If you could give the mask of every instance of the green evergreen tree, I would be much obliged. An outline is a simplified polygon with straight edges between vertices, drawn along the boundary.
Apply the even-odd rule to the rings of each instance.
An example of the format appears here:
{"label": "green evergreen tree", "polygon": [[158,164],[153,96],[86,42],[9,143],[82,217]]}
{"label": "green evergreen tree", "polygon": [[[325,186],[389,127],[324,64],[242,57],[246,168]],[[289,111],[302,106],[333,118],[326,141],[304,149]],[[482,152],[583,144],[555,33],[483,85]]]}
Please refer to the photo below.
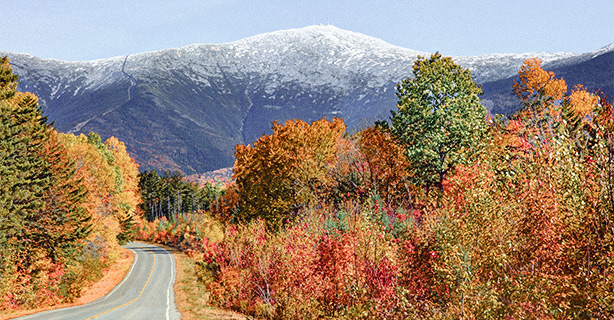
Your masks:
{"label": "green evergreen tree", "polygon": [[0,101],[9,99],[13,97],[16,93],[17,82],[18,76],[12,73],[12,69],[9,63],[9,59],[6,57],[0,57]]}
{"label": "green evergreen tree", "polygon": [[443,57],[438,52],[429,58],[418,57],[413,66],[414,78],[405,80],[397,86],[398,110],[392,116],[392,133],[406,146],[406,154],[411,163],[417,185],[425,185],[428,189],[432,186],[442,187],[442,183],[447,173],[457,165],[465,163],[470,150],[476,147],[486,131],[486,110],[480,103],[481,88],[474,83],[469,70],[456,65],[450,57]]}
{"label": "green evergreen tree", "polygon": [[139,186],[141,190],[141,196],[143,201],[140,205],[146,217],[148,217],[149,221],[153,221],[156,217],[157,218],[161,217],[158,211],[158,206],[160,194],[161,184],[159,176],[155,170],[147,171],[139,173]]}
{"label": "green evergreen tree", "polygon": [[[3,257],[0,261],[0,293],[6,289],[11,290],[11,280],[19,284],[19,290],[23,291],[44,289],[37,286],[34,279],[47,272],[48,265],[38,263],[38,259],[44,258],[49,259],[51,263],[63,266],[79,263],[78,258],[83,254],[82,245],[90,230],[90,218],[81,207],[85,194],[82,182],[75,178],[75,166],[57,139],[57,134],[39,109],[37,97],[30,93],[16,92],[17,76],[13,74],[8,59],[2,57],[0,67],[0,253]],[[17,301],[18,304],[34,305],[37,301],[31,301],[33,295],[23,294],[25,301]],[[61,279],[68,286],[72,285],[68,279]],[[13,273],[8,278],[7,272]]]}
{"label": "green evergreen tree", "polygon": [[2,58],[0,77],[0,191],[0,234],[8,239],[20,250],[28,245],[25,223],[32,220],[37,211],[43,210],[44,203],[42,199],[51,182],[51,174],[48,168],[47,159],[40,157],[36,151],[43,148],[49,127],[39,111],[36,97],[31,94],[16,93],[16,76],[12,74],[8,59]]}
{"label": "green evergreen tree", "polygon": [[210,206],[210,202],[220,196],[222,192],[221,188],[208,183],[202,186],[196,182],[187,180],[184,175],[176,171],[175,172],[167,170],[160,175],[154,170],[139,173],[139,185],[143,201],[140,205],[146,217],[151,221],[157,218],[166,217],[170,222],[176,215],[188,212],[196,212],[202,210],[208,210]]}

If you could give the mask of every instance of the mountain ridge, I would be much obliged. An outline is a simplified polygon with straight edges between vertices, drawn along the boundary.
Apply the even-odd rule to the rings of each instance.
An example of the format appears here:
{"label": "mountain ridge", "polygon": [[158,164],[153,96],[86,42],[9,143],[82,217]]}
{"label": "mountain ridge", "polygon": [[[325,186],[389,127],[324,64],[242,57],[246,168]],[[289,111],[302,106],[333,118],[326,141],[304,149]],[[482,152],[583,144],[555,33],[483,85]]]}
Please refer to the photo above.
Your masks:
{"label": "mountain ridge", "polygon": [[[31,91],[39,96],[42,108],[60,131],[76,133],[99,132],[103,137],[114,135],[124,141],[143,169],[163,169],[180,170],[188,174],[214,170],[232,165],[234,145],[251,142],[268,131],[271,121],[297,117],[307,121],[337,117],[344,118],[350,130],[356,130],[368,123],[387,117],[396,104],[395,84],[411,75],[411,68],[417,56],[429,53],[398,47],[379,39],[331,26],[313,26],[263,34],[223,44],[200,44],[98,60],[70,62],[52,59],[40,59],[30,55],[0,52],[0,55],[8,55],[20,80],[20,90]],[[508,112],[519,105],[510,98],[504,85],[514,77],[523,61],[535,53],[519,54],[496,54],[468,57],[453,57],[456,63],[471,70],[476,82],[486,85],[502,81],[493,92],[485,92],[484,104],[493,111]],[[566,68],[595,60],[614,52],[614,44],[591,53],[543,53],[544,67]],[[613,72],[606,70],[605,79]]]}

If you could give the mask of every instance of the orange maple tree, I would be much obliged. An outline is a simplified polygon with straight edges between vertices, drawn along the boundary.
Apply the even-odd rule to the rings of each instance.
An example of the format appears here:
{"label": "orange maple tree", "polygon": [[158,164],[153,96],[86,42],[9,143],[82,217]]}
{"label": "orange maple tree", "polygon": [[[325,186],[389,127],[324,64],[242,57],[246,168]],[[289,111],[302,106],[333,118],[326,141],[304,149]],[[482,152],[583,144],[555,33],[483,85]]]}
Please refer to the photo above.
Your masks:
{"label": "orange maple tree", "polygon": [[334,157],[338,141],[345,130],[345,125],[341,119],[330,121],[323,119],[309,124],[301,120],[289,120],[282,124],[275,122],[272,127],[273,133],[259,138],[253,145],[237,145],[235,152],[236,159],[233,176],[236,182],[239,199],[239,215],[235,217],[240,221],[247,221],[257,217],[262,217],[271,225],[280,225],[284,218],[289,218],[300,207],[314,200],[314,196],[317,192],[317,188],[327,180],[326,169],[330,162]]}

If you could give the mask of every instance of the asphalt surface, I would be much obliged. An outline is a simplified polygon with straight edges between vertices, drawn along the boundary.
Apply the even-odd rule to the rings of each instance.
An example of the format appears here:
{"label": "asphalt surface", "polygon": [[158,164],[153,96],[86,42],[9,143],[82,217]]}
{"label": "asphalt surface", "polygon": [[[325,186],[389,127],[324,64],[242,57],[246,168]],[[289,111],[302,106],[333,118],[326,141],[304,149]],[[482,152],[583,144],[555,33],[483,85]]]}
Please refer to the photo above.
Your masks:
{"label": "asphalt surface", "polygon": [[47,311],[26,316],[16,319],[43,319],[47,320],[62,319],[122,319],[133,320],[144,319],[148,320],[163,319],[168,320],[181,318],[174,301],[173,285],[176,277],[175,266],[175,260],[172,253],[160,247],[144,243],[132,242],[125,246],[136,254],[133,264],[122,282],[104,297],[85,305]]}

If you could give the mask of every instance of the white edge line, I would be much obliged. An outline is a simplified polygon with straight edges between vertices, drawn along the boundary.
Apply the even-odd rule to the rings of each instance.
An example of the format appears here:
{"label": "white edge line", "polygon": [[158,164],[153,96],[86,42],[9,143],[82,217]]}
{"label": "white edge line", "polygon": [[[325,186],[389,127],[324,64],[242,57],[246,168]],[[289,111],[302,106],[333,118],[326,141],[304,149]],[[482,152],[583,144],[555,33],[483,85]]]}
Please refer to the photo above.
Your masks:
{"label": "white edge line", "polygon": [[170,253],[171,267],[171,278],[167,291],[167,301],[166,320],[170,320],[170,297],[173,281],[174,281],[175,273],[174,268],[175,270],[175,265],[174,256],[172,252],[168,252]]}
{"label": "white edge line", "polygon": [[134,256],[134,258],[133,262],[129,271],[121,282],[111,291],[106,295],[103,297],[101,301],[105,301],[107,299],[117,290],[126,282],[133,270],[138,260],[138,254],[134,251],[132,249],[128,249],[133,252]]}
{"label": "white edge line", "polygon": [[48,315],[60,311],[64,311],[73,309],[104,301],[116,291],[126,281],[133,270],[136,263],[138,259],[138,254],[131,249],[128,249],[134,253],[135,258],[129,271],[120,284],[116,286],[113,290],[106,294],[104,297],[86,304],[79,305],[68,307],[44,311],[17,318],[24,320],[44,315]]}

